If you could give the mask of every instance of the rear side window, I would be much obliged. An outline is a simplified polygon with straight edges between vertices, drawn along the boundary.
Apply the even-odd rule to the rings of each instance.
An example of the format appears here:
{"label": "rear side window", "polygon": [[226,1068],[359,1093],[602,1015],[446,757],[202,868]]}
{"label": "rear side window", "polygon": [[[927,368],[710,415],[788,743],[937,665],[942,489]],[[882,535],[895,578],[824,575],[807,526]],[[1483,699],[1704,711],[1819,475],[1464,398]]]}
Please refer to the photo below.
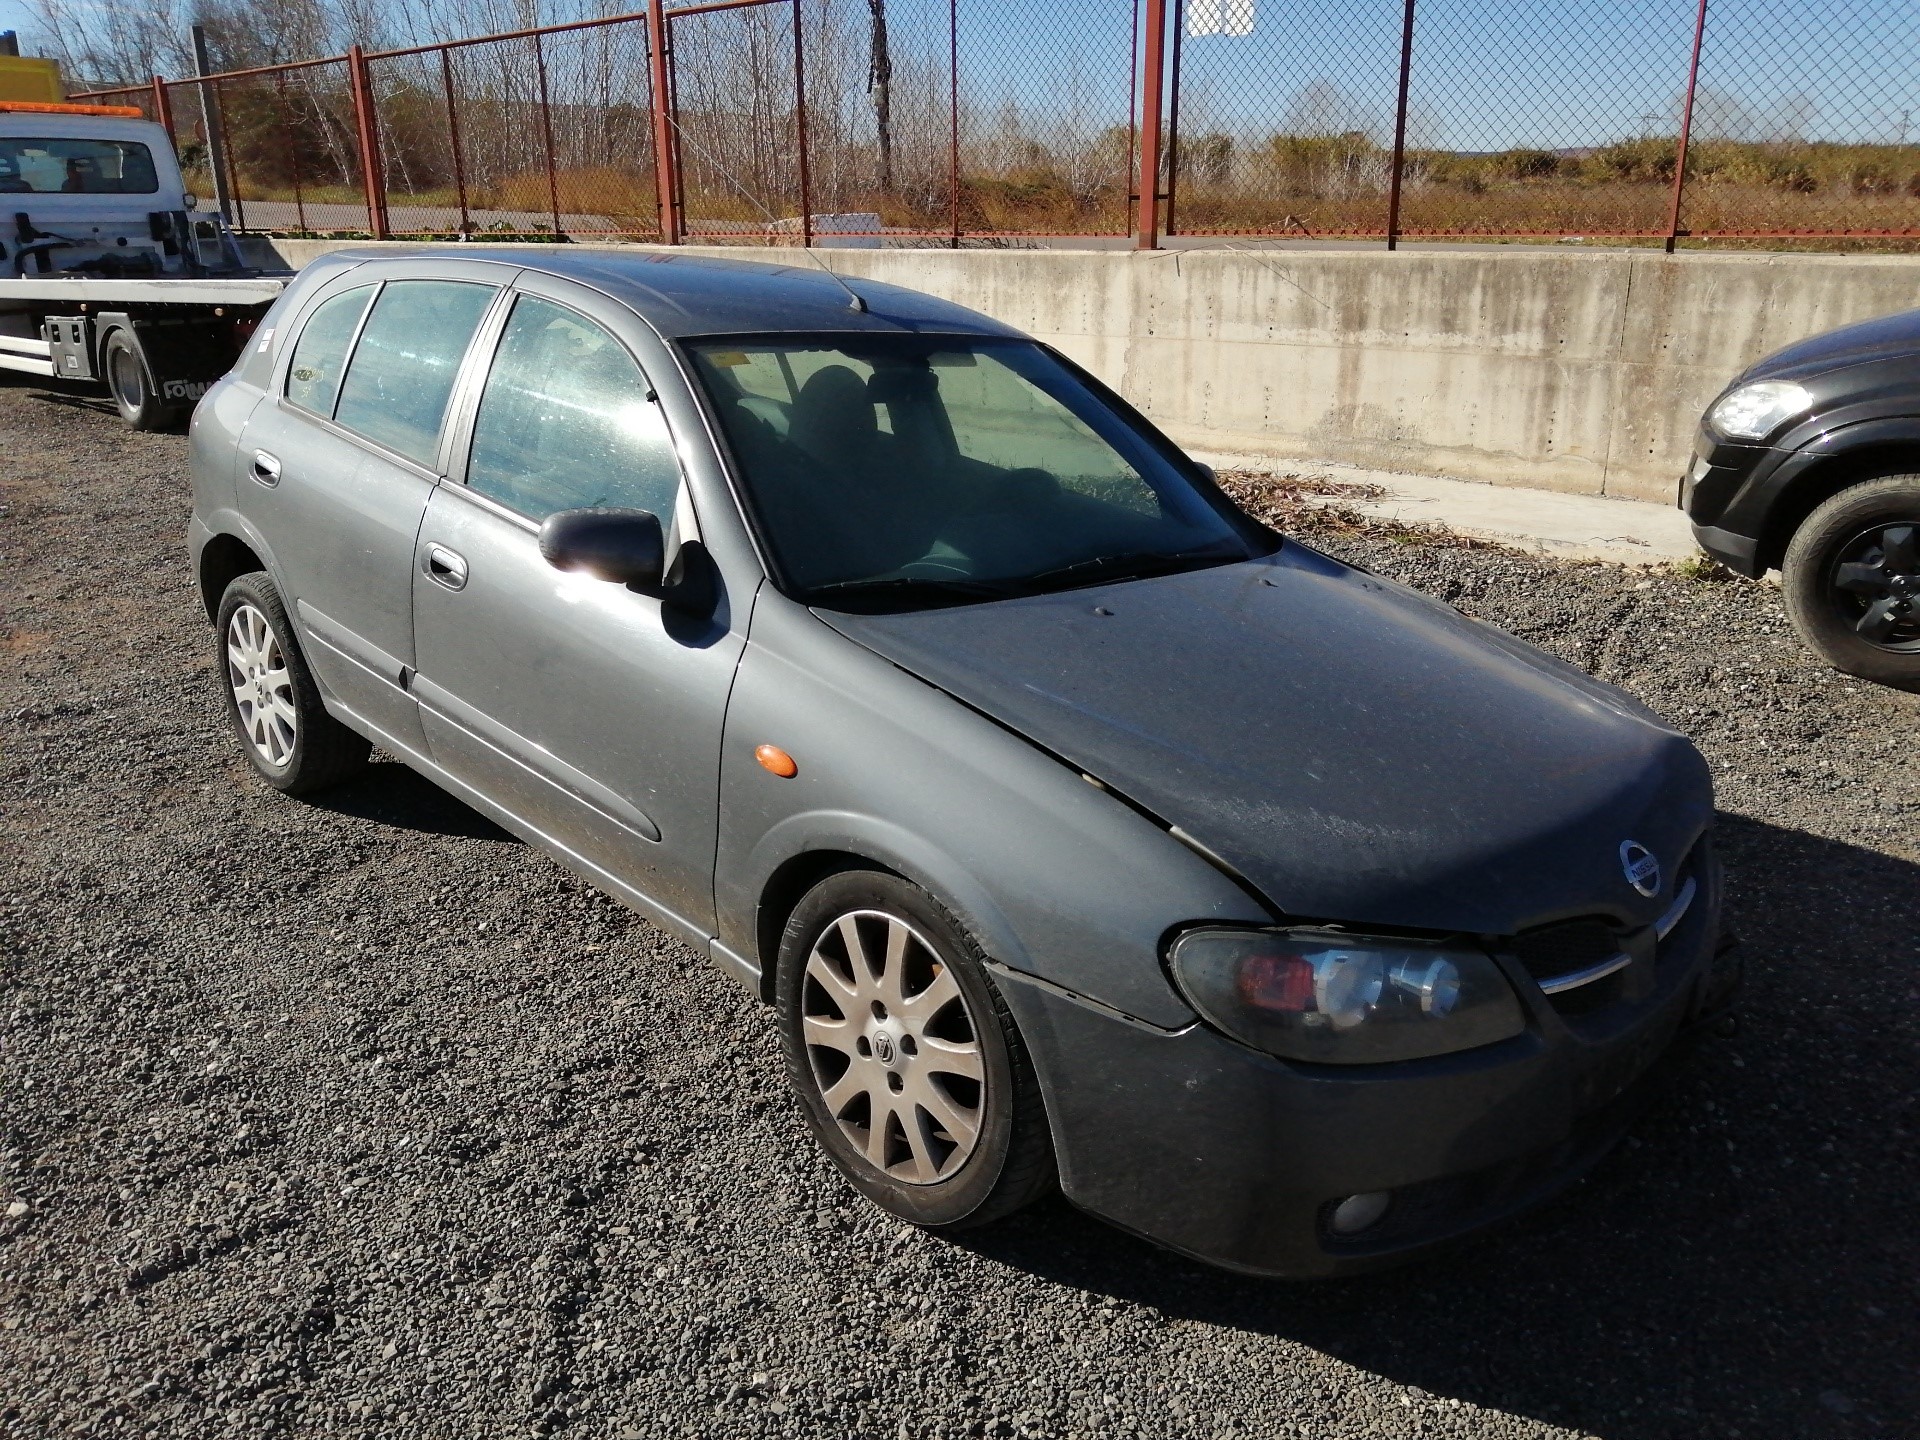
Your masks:
{"label": "rear side window", "polygon": [[304,408],[330,417],[345,368],[348,347],[376,286],[366,286],[346,291],[325,301],[309,317],[294,348],[286,384],[286,397]]}
{"label": "rear side window", "polygon": [[341,385],[335,421],[421,464],[432,464],[442,421],[460,365],[477,326],[498,290],[470,282],[407,280],[384,285],[365,324]]}
{"label": "rear side window", "polygon": [[495,357],[476,418],[468,480],[470,487],[537,521],[558,510],[598,505],[646,509],[668,521],[680,479],[669,433],[639,366],[617,340],[598,325],[568,309],[533,296],[518,298]]}

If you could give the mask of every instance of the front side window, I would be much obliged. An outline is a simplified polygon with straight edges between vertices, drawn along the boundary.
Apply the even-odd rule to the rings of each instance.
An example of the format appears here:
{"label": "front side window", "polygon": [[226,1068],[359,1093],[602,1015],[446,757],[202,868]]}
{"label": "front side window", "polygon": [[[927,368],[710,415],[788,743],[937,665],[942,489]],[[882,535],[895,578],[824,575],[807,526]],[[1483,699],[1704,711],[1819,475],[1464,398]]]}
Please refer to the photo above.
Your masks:
{"label": "front side window", "polygon": [[137,142],[88,138],[51,138],[0,136],[0,194],[154,194],[159,190],[157,174],[150,148]]}
{"label": "front side window", "polygon": [[469,487],[537,521],[562,509],[605,506],[645,509],[668,521],[679,485],[679,471],[668,430],[639,365],[616,339],[597,324],[564,307],[531,295],[517,298],[493,363],[476,417],[468,477]]}
{"label": "front side window", "polygon": [[498,291],[492,286],[459,281],[401,280],[385,284],[364,324],[343,380],[334,417],[338,423],[421,464],[430,466],[435,458],[441,424],[461,364],[479,322]]}
{"label": "front side window", "polygon": [[789,337],[701,342],[690,349],[729,440],[754,516],[789,591],[814,603],[890,608],[1028,593],[1239,560],[1272,546],[1255,527],[1200,488],[1151,438],[1048,352],[1031,342],[950,337]]}
{"label": "front side window", "polygon": [[331,417],[346,364],[348,349],[376,286],[367,285],[335,295],[318,306],[305,323],[292,353],[286,380],[286,396],[290,401],[318,414]]}

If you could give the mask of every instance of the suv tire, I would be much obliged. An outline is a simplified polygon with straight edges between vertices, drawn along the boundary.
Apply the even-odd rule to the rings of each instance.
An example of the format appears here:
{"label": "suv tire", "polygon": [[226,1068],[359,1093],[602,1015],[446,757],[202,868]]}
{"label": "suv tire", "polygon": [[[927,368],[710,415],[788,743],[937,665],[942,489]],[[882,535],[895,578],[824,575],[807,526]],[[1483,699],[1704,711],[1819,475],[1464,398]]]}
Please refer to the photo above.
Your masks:
{"label": "suv tire", "polygon": [[1842,671],[1885,685],[1920,691],[1920,473],[1878,478],[1841,491],[1814,510],[1795,533],[1782,563],[1783,591],[1789,617],[1803,641]]}
{"label": "suv tire", "polygon": [[840,1171],[875,1204],[904,1221],[935,1230],[971,1228],[999,1219],[1046,1193],[1055,1183],[1054,1159],[1044,1106],[1027,1049],[990,975],[980,945],[942,904],[921,888],[892,873],[850,868],[823,879],[799,901],[782,934],[776,970],[776,1001],[787,1069],[809,1127]]}
{"label": "suv tire", "polygon": [[299,648],[280,596],[266,572],[251,572],[235,579],[226,587],[217,611],[215,668],[222,680],[227,712],[246,759],[267,783],[288,794],[309,794],[340,784],[361,772],[370,761],[370,742],[328,714]]}

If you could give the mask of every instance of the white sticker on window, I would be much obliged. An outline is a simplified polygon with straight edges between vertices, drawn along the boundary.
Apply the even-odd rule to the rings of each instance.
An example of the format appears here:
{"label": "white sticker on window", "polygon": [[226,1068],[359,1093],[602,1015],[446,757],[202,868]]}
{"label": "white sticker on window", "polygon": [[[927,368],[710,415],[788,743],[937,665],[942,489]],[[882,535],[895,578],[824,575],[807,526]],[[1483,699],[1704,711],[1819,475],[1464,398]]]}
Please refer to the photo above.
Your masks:
{"label": "white sticker on window", "polygon": [[256,351],[263,353],[268,349],[275,330],[270,327],[260,332]]}

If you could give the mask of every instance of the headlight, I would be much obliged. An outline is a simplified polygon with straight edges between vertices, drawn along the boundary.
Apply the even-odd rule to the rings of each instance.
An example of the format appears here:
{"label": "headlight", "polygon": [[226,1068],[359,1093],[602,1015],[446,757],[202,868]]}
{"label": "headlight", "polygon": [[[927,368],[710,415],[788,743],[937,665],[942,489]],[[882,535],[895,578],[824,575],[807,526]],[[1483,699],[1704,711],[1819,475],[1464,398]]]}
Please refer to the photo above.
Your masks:
{"label": "headlight", "polygon": [[1176,982],[1196,1009],[1217,1028],[1253,1047],[1290,1059],[1341,1064],[1406,1060],[1478,1047],[1522,1033],[1526,1024],[1516,995],[1493,960],[1479,951],[1313,930],[1275,931],[1201,929],[1182,935],[1169,956]]}
{"label": "headlight", "polygon": [[1729,437],[1748,439],[1763,439],[1789,419],[1812,408],[1814,397],[1803,387],[1789,382],[1761,381],[1742,386],[1718,401],[1708,412],[1707,420],[1715,430]]}

